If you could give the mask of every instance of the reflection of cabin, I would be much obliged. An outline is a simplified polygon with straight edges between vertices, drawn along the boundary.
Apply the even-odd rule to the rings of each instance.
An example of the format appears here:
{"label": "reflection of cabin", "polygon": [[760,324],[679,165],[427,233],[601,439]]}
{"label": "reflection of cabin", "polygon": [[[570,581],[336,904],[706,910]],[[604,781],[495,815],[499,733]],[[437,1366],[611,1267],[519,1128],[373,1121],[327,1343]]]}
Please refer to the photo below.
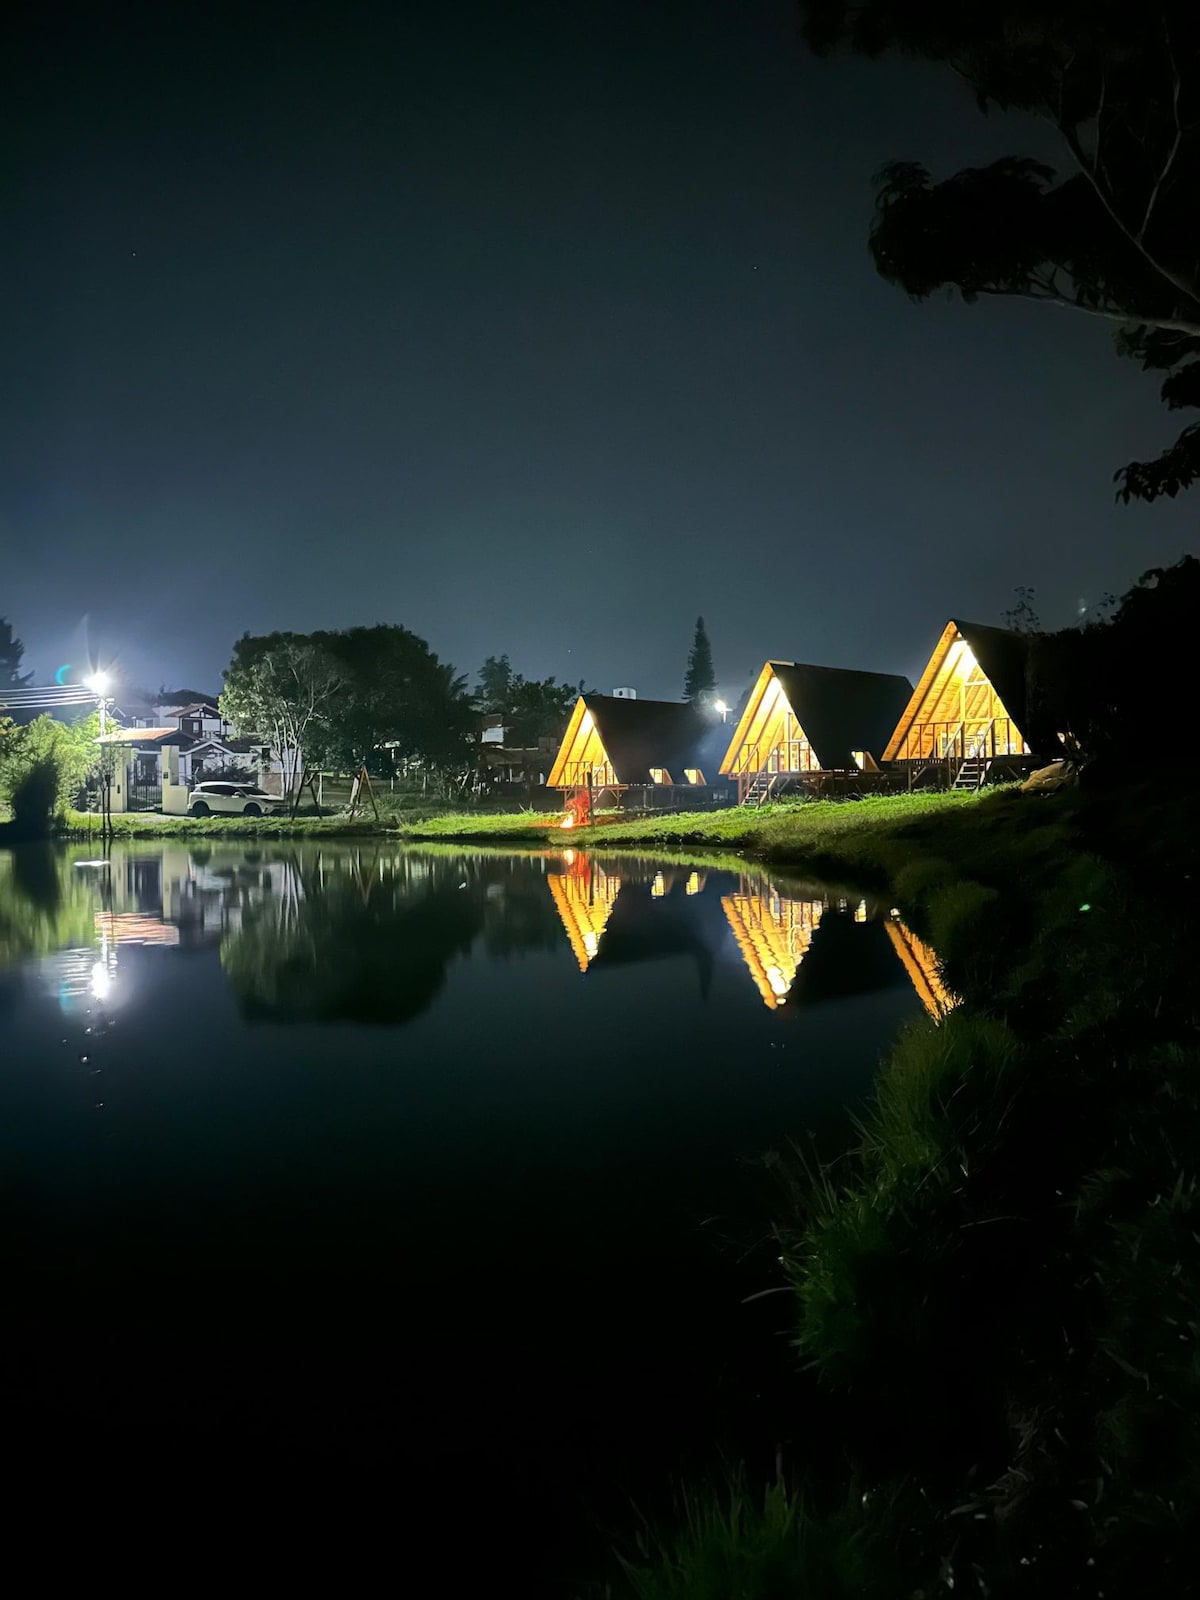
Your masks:
{"label": "reflection of cabin", "polygon": [[913,689],[906,677],[773,661],[766,663],[754,687],[725,754],[720,772],[737,780],[739,803],[759,803],[788,788],[820,785],[827,773],[878,773],[886,741]]}
{"label": "reflection of cabin", "polygon": [[719,762],[725,733],[720,722],[694,704],[586,694],[577,701],[548,779],[548,787],[566,790],[590,789],[596,804],[611,803],[629,789],[644,789],[653,804],[672,804],[672,791],[707,790],[704,798],[710,803],[720,795]]}
{"label": "reflection of cabin", "polygon": [[825,901],[784,899],[770,884],[763,889],[743,880],[738,893],[722,897],[722,907],[746,966],[765,1004],[773,1010],[784,1004],[825,908]]}
{"label": "reflection of cabin", "polygon": [[[952,619],[944,630],[884,752],[885,760],[908,764],[911,775],[926,767],[944,766],[949,783],[961,788],[979,788],[995,760],[1017,761],[1032,752],[1037,735],[1029,725],[1027,685],[1028,639],[1021,633]],[[1053,735],[1039,740],[1045,751],[1057,743]]]}
{"label": "reflection of cabin", "polygon": [[957,1004],[956,998],[947,988],[941,976],[940,964],[934,951],[914,934],[897,916],[885,923],[888,936],[910,979],[917,994],[928,1013],[939,1020]]}
{"label": "reflection of cabin", "polygon": [[598,954],[599,946],[621,886],[621,878],[583,856],[567,850],[564,854],[564,872],[548,873],[546,880],[581,972],[585,971]]}

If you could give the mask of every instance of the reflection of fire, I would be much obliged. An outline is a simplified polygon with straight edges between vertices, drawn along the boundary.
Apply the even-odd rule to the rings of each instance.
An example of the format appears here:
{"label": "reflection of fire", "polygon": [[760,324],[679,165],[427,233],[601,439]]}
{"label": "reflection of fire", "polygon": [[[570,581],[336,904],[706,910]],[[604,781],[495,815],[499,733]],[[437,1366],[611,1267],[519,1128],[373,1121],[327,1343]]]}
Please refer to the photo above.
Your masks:
{"label": "reflection of fire", "polygon": [[561,829],[569,829],[575,826],[575,820],[573,816],[569,814],[562,819],[559,825]]}
{"label": "reflection of fire", "polygon": [[589,861],[586,855],[564,850],[563,859],[567,870],[563,874],[548,873],[546,880],[581,971],[585,971],[596,956],[622,880]]}

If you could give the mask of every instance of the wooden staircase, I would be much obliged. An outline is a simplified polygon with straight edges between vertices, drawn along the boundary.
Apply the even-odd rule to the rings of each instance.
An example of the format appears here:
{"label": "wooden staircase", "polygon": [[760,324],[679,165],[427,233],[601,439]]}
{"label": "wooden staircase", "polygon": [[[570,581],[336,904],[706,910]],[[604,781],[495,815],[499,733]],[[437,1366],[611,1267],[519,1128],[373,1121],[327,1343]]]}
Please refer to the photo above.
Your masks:
{"label": "wooden staircase", "polygon": [[986,779],[993,757],[988,754],[989,742],[994,726],[994,719],[965,745],[964,755],[951,789],[976,791],[982,787]]}
{"label": "wooden staircase", "polygon": [[989,758],[982,756],[969,756],[962,761],[952,785],[952,790],[978,790],[983,786],[991,763]]}
{"label": "wooden staircase", "polygon": [[778,774],[760,771],[754,774],[741,801],[742,805],[760,806],[768,800],[775,785]]}

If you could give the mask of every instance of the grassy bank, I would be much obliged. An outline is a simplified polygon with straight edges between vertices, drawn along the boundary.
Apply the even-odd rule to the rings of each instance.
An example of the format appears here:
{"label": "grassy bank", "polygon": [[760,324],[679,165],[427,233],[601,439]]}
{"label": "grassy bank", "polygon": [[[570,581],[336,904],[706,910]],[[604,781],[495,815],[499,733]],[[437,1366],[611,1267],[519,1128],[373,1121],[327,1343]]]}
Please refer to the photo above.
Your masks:
{"label": "grassy bank", "polygon": [[[316,817],[310,816],[268,818],[161,816],[156,814],[122,813],[110,817],[112,836],[117,839],[151,840],[177,837],[276,838],[398,836],[396,824],[360,818],[350,819],[345,816]],[[95,813],[70,812],[63,822],[59,835],[74,838],[99,837],[100,819]]]}
{"label": "grassy bank", "polygon": [[635,1555],[620,1591],[635,1595],[901,1595],[961,1592],[1044,1596],[1193,1593],[1191,1530],[1200,1513],[1200,1029],[1193,792],[1164,796],[1149,789],[1116,795],[996,796],[812,832],[815,818],[770,818],[754,842],[764,853],[885,881],[905,916],[941,953],[947,984],[962,1000],[948,1019],[907,1029],[884,1068],[854,1158],[819,1176],[787,1161],[775,1228],[793,1311],[780,1324],[829,1396],[829,1435],[814,1436],[805,1410],[779,1420],[779,1437],[805,1440],[790,1449],[786,1518],[776,1497],[691,1495],[681,1530]]}
{"label": "grassy bank", "polygon": [[692,812],[649,814],[603,814],[590,826],[563,831],[558,816],[530,813],[448,815],[406,825],[406,833],[414,839],[436,841],[550,843],[561,845],[567,836],[577,849],[637,847],[642,850],[669,850],[710,846],[794,858],[816,850],[823,841],[868,834],[949,813],[980,802],[976,794],[923,793],[870,798],[853,802],[804,802]]}

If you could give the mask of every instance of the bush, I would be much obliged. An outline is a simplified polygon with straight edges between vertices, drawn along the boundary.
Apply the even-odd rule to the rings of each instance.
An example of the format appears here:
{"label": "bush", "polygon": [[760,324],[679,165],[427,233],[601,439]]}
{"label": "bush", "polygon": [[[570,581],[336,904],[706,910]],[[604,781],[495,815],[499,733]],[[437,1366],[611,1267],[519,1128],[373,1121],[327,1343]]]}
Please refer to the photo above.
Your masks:
{"label": "bush", "polygon": [[42,756],[23,770],[9,791],[14,833],[30,837],[44,836],[49,833],[57,802],[60,776],[58,765],[51,756]]}

